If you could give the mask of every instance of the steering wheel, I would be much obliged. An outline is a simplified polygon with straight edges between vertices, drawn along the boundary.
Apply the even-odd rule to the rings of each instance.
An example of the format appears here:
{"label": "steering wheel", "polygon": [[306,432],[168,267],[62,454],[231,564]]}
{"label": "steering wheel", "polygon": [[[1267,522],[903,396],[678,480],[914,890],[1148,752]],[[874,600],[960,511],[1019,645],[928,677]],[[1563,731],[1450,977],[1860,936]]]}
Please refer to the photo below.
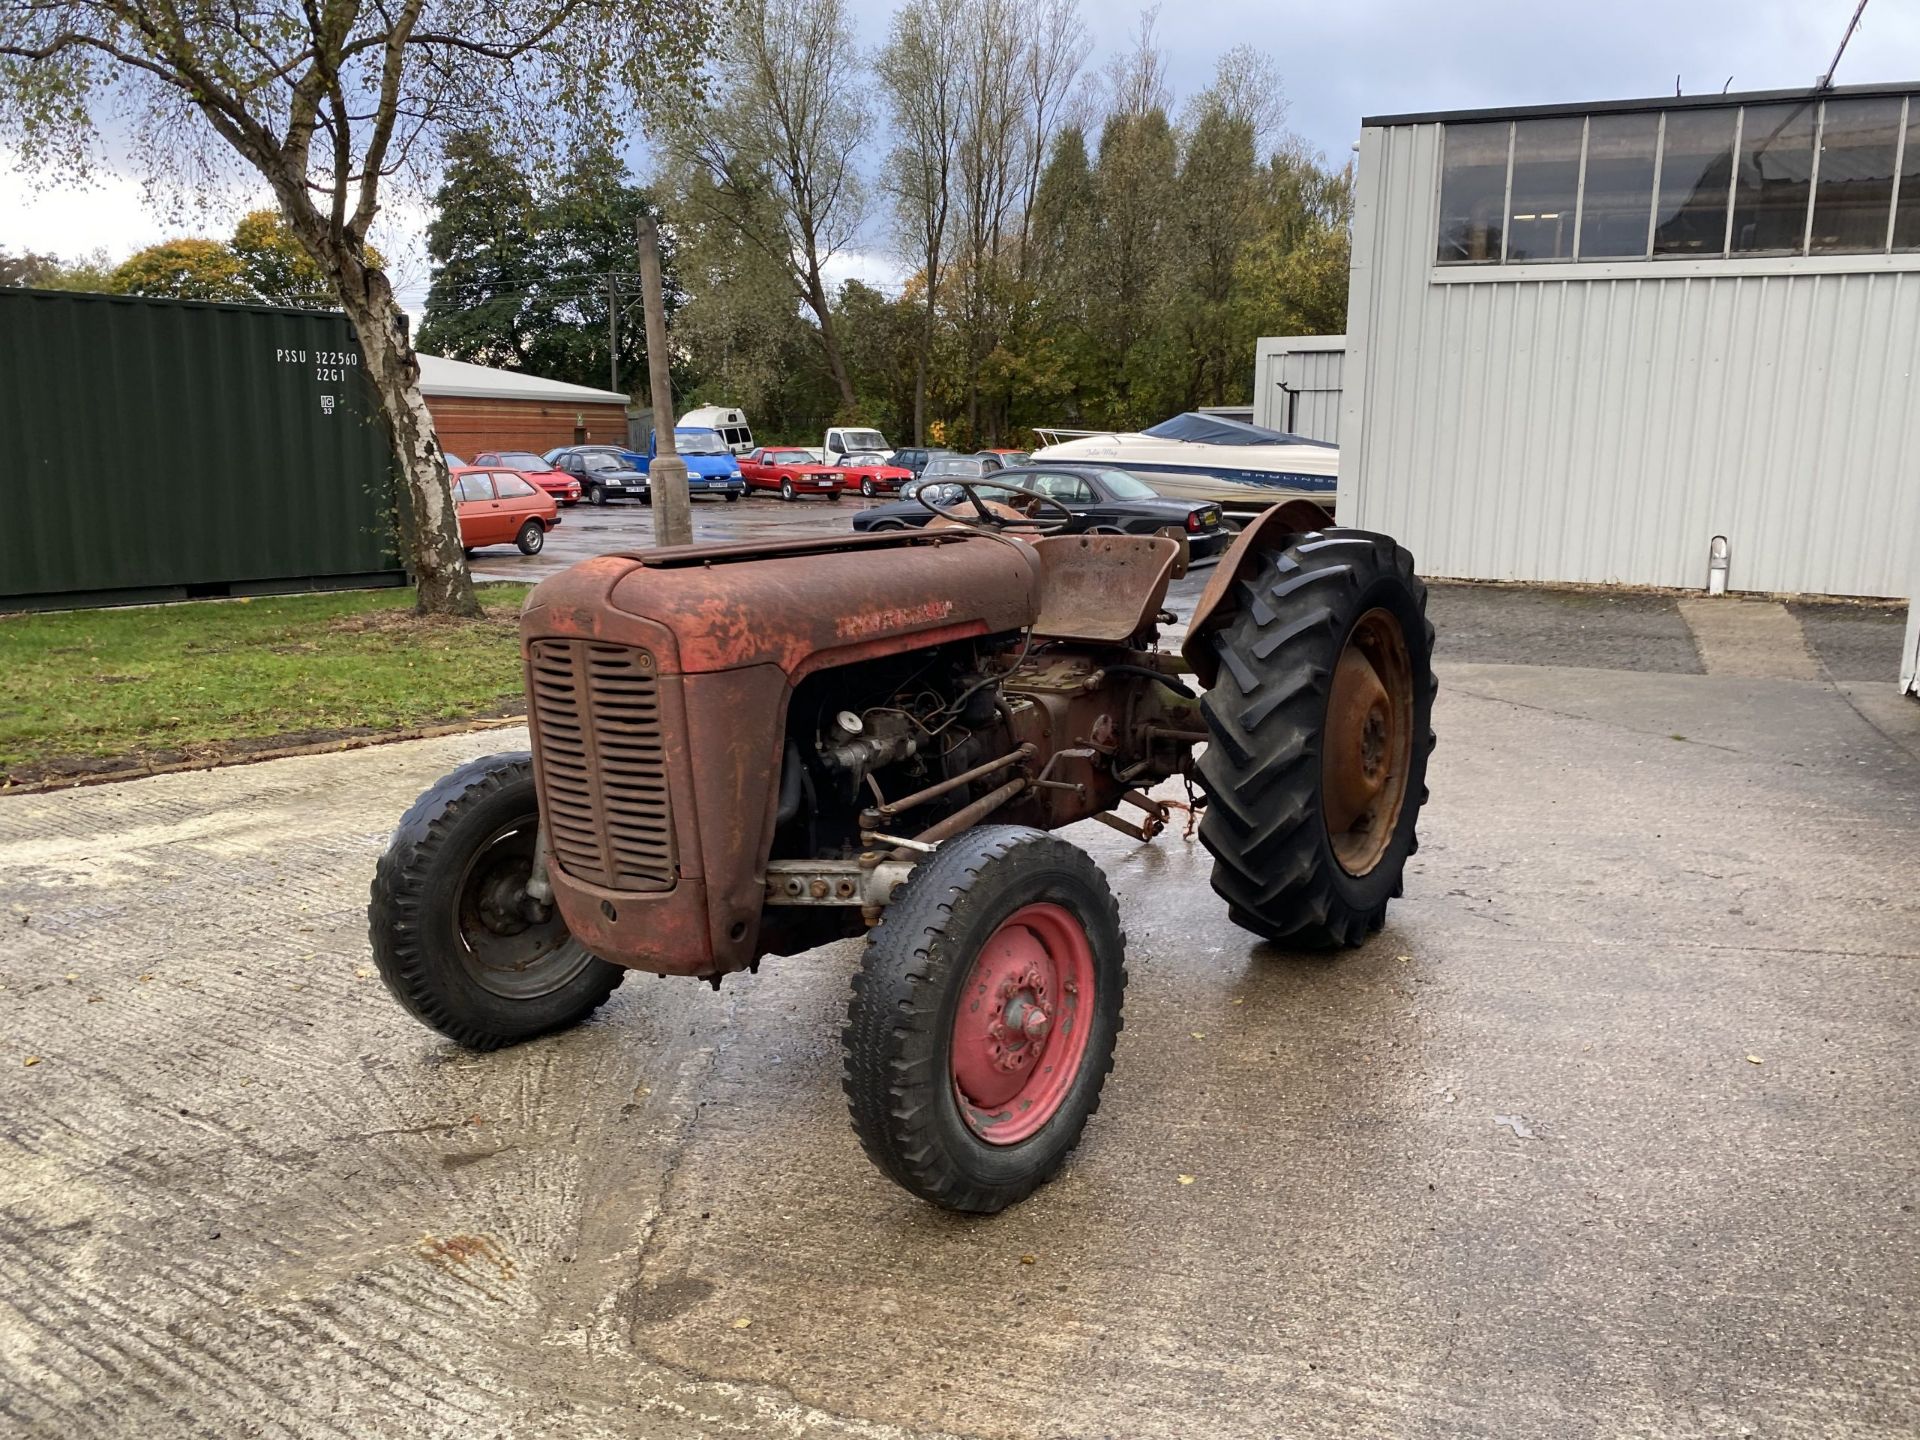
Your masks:
{"label": "steering wheel", "polygon": [[[914,493],[913,498],[933,515],[957,524],[995,530],[1023,530],[1042,535],[1058,534],[1068,528],[1075,518],[1071,510],[1055,498],[1037,490],[1003,481],[941,476],[923,483]],[[951,485],[962,490],[975,513],[970,516],[942,506],[931,498],[929,491],[940,485]],[[1034,503],[1032,508],[1025,516],[1000,503],[982,496],[976,487],[990,487],[1007,495],[1023,497]],[[1059,518],[1054,518],[1046,512],[1057,512]]]}

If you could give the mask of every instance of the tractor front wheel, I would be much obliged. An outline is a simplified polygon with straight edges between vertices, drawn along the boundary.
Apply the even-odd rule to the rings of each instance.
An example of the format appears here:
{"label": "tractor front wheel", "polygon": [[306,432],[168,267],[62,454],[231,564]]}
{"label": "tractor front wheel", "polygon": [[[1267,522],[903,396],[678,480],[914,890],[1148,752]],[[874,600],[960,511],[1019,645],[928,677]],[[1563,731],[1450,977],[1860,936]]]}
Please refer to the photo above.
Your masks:
{"label": "tractor front wheel", "polygon": [[1214,859],[1212,882],[1238,925],[1290,949],[1319,950],[1356,945],[1383,925],[1389,899],[1401,895],[1404,864],[1417,847],[1416,823],[1425,798],[1435,680],[1431,666],[1433,631],[1425,616],[1426,594],[1407,551],[1382,534],[1331,528],[1264,555],[1239,582],[1239,612],[1212,638],[1220,661],[1217,679],[1202,701],[1210,740],[1198,763],[1209,796],[1199,835]]}
{"label": "tractor front wheel", "polygon": [[911,873],[872,932],[853,989],[844,1036],[844,1082],[854,1129],[870,1158],[895,1181],[924,1200],[956,1211],[995,1213],[1023,1199],[1058,1172],[1097,1107],[1122,1022],[1125,939],[1106,879],[1088,855],[1064,840],[1032,828],[998,825],[975,828],[945,842]]}
{"label": "tractor front wheel", "polygon": [[527,894],[539,822],[531,757],[521,753],[483,757],[445,776],[407,810],[377,866],[368,910],[372,956],[388,989],[414,1017],[471,1050],[491,1050],[573,1025],[603,1003],[627,972],[592,955],[572,937],[552,904],[535,904]]}

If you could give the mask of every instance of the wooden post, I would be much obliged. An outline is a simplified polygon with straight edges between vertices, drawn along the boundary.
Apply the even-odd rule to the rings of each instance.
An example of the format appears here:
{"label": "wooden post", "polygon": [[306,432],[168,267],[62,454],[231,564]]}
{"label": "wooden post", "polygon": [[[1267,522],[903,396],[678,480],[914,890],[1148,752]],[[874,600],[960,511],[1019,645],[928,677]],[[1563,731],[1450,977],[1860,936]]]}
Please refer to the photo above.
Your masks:
{"label": "wooden post", "polygon": [[693,541],[687,467],[675,447],[669,359],[657,225],[649,214],[636,217],[636,236],[641,278],[655,442],[648,473],[656,544],[662,546],[687,545]]}

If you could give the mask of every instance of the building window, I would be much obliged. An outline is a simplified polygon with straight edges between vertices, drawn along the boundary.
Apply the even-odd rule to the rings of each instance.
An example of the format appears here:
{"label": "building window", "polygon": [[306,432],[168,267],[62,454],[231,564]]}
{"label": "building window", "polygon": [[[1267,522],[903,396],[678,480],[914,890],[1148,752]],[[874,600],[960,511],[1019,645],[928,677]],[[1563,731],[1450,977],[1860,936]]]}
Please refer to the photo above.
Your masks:
{"label": "building window", "polygon": [[1451,125],[1446,128],[1442,171],[1437,258],[1441,264],[1498,262],[1502,255],[1502,217],[1505,206],[1511,127],[1508,122]]}
{"label": "building window", "polygon": [[1579,230],[1579,259],[1643,258],[1647,256],[1660,117],[1656,114],[1615,114],[1590,117]]}
{"label": "building window", "polygon": [[1436,262],[1442,265],[1852,254],[1920,252],[1920,104],[1912,97],[1849,96],[1692,107],[1447,125],[1444,132]]}
{"label": "building window", "polygon": [[1896,210],[1893,227],[1892,247],[1896,250],[1920,250],[1920,108],[1909,100],[1907,122],[1899,176]]}
{"label": "building window", "polygon": [[1857,254],[1887,249],[1887,210],[1893,203],[1893,165],[1900,152],[1900,100],[1829,100],[1820,131],[1820,179],[1813,203],[1812,253],[1819,255]]}
{"label": "building window", "polygon": [[1665,116],[1653,246],[1655,256],[1697,257],[1723,254],[1725,246],[1736,109],[1674,110]]}
{"label": "building window", "polygon": [[[1810,101],[1746,107],[1742,112],[1739,163],[1735,173],[1734,208],[1730,250],[1736,254],[1769,254],[1800,253],[1805,242],[1807,215],[1813,176],[1816,105]],[[1880,208],[1884,225],[1885,200]]]}
{"label": "building window", "polygon": [[1506,249],[1507,262],[1571,260],[1574,255],[1575,226],[1584,125],[1584,119],[1542,118],[1515,122]]}

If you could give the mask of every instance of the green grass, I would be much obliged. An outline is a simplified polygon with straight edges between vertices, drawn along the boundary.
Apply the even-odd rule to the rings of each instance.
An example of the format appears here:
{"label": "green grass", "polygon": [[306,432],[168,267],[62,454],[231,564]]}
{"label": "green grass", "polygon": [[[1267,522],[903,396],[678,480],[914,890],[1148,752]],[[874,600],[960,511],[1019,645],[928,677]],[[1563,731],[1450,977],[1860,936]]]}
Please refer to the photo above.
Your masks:
{"label": "green grass", "polygon": [[525,585],[483,586],[486,618],[473,622],[423,620],[411,614],[411,589],[310,595],[0,618],[0,780],[24,783],[54,775],[244,750],[279,737],[291,744],[332,734],[397,729],[500,712],[523,698],[516,623]]}

